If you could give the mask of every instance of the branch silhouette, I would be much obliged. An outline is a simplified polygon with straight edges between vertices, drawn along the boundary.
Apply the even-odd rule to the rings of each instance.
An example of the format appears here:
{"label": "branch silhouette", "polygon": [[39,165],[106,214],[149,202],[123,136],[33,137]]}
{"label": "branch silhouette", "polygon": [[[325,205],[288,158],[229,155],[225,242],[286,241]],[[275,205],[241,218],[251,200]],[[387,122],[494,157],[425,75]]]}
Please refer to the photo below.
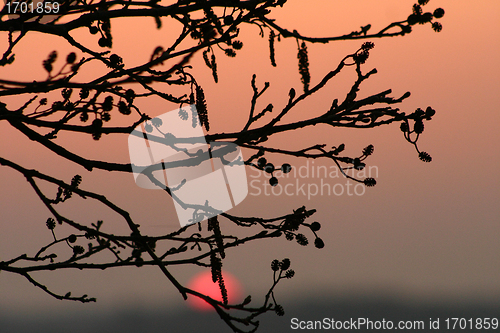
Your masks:
{"label": "branch silhouette", "polygon": [[[210,142],[213,148],[207,151],[226,165],[237,164],[269,173],[271,187],[279,184],[275,172],[289,173],[293,167],[288,163],[276,167],[271,161],[277,155],[331,161],[345,177],[370,187],[376,184],[375,178],[359,179],[346,173],[349,169],[363,170],[375,147],[369,145],[357,156],[346,156],[343,142],[321,143],[295,150],[265,144],[271,136],[321,124],[333,127],[372,128],[398,123],[406,141],[413,145],[422,161],[431,162],[430,154],[418,148],[418,140],[424,129],[424,122],[431,120],[436,112],[430,107],[406,113],[393,105],[403,103],[410,93],[393,98],[391,88],[363,98],[357,97],[363,83],[377,73],[377,69],[366,69],[366,61],[375,45],[370,41],[364,41],[359,48],[339,61],[338,66],[315,81],[310,75],[307,45],[351,40],[369,40],[410,34],[415,25],[429,24],[437,33],[443,28],[437,20],[445,14],[441,7],[429,13],[422,10],[429,0],[420,0],[413,6],[407,19],[391,23],[373,34],[371,24],[341,36],[310,37],[281,26],[271,15],[274,9],[286,5],[286,0],[210,1],[182,0],[167,4],[160,1],[112,1],[75,0],[59,2],[58,13],[12,12],[12,6],[5,6],[0,12],[0,30],[9,43],[0,60],[0,67],[16,64],[15,52],[21,40],[34,32],[54,36],[65,41],[73,50],[62,62],[56,49],[41,64],[48,77],[43,81],[21,81],[14,78],[0,78],[0,97],[15,96],[24,103],[20,108],[0,101],[0,119],[40,146],[86,170],[133,173],[137,170],[180,205],[195,209],[197,217],[193,217],[193,223],[168,234],[153,236],[144,234],[127,210],[107,199],[105,195],[86,190],[81,176],[77,175],[69,182],[27,167],[0,156],[0,165],[21,173],[49,212],[45,223],[53,238],[33,255],[23,254],[0,263],[0,270],[20,275],[54,298],[88,303],[97,301],[94,297],[58,293],[33,277],[32,272],[70,269],[99,270],[129,266],[157,266],[183,298],[198,297],[209,303],[234,332],[254,332],[258,327],[258,316],[270,311],[283,316],[284,308],[276,299],[275,288],[282,280],[292,278],[295,273],[290,267],[290,259],[274,260],[271,264],[273,275],[263,302],[256,306],[249,295],[241,304],[229,304],[222,266],[227,253],[234,247],[258,240],[284,238],[306,247],[314,236],[314,246],[320,249],[326,246],[318,234],[322,224],[309,221],[316,210],[302,206],[276,217],[236,216],[220,211],[209,205],[192,205],[175,194],[186,182],[174,186],[164,184],[156,173],[202,163],[207,158],[183,148],[187,144]],[[275,54],[280,51],[277,43],[286,38],[295,38],[298,48],[298,64],[303,90],[281,89],[283,95],[288,94],[287,103],[280,109],[265,95],[272,83],[259,81],[255,73],[250,80],[251,98],[248,119],[239,132],[210,133],[202,137],[180,138],[162,130],[157,118],[151,118],[136,102],[157,96],[165,103],[179,108],[181,118],[188,119],[189,115],[184,108],[194,106],[198,112],[198,123],[193,119],[193,127],[200,126],[210,131],[209,112],[202,85],[195,79],[196,72],[190,63],[193,58],[202,57],[216,84],[218,80],[217,56],[235,57],[244,44],[239,38],[240,29],[246,25],[258,26],[261,37],[268,36],[270,64],[277,66]],[[150,143],[162,144],[189,156],[185,161],[161,162],[145,165],[90,159],[82,152],[74,152],[57,140],[58,135],[88,134],[96,141],[104,135],[146,135]],[[113,20],[133,17],[149,17],[160,30],[164,20],[170,20],[182,28],[171,45],[156,47],[144,63],[128,68],[120,55],[113,53]],[[307,103],[309,97],[322,89],[342,71],[356,72],[356,78],[345,97],[332,99],[331,104],[320,116],[303,115],[300,120],[287,121],[287,114],[298,105]],[[103,221],[88,224],[80,217],[75,218],[61,212],[60,205],[75,196],[94,201],[118,216],[128,228],[128,233],[109,233],[102,230]],[[218,283],[223,300],[219,301],[181,284],[170,271],[170,266],[195,265],[211,270],[214,283]],[[246,160],[231,161],[221,152],[218,156],[216,146],[231,143],[254,154]],[[86,29],[95,42],[94,46],[86,46],[70,33],[77,29]],[[223,223],[239,226],[237,234],[228,234]],[[73,233],[67,234],[59,230],[62,224],[72,227]],[[93,76],[84,82],[78,74],[86,71]],[[126,119],[128,125],[113,125],[115,118]],[[91,70],[93,64],[101,64],[102,71]],[[266,108],[259,109],[261,99],[267,99]],[[67,244],[67,252],[61,250],[60,244]],[[50,193],[46,184],[58,189]]]}

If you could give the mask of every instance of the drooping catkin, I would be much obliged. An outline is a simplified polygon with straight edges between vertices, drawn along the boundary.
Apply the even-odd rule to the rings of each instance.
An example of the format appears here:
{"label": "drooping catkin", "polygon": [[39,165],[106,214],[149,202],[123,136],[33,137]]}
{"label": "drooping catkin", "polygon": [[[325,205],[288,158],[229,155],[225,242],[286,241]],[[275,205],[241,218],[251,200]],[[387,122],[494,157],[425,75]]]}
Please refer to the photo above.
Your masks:
{"label": "drooping catkin", "polygon": [[299,72],[301,76],[301,82],[303,83],[304,91],[304,92],[308,92],[309,88],[310,78],[309,68],[308,55],[307,48],[305,42],[302,42],[302,43],[298,49],[298,55],[297,55],[299,62]]}
{"label": "drooping catkin", "polygon": [[198,85],[196,88],[196,107],[198,114],[199,120],[201,125],[208,131],[210,127],[209,125],[208,114],[207,106],[204,94],[202,87]]}
{"label": "drooping catkin", "polygon": [[275,51],[274,44],[275,34],[273,30],[271,30],[269,38],[269,39],[270,58],[272,66],[276,67],[275,55]]}

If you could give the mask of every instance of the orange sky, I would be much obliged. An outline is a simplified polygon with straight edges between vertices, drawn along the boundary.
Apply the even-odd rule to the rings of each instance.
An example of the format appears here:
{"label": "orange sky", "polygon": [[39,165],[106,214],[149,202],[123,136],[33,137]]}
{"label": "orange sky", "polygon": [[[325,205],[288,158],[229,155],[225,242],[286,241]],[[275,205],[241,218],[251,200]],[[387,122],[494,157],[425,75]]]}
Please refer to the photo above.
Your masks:
{"label": "orange sky", "polygon": [[[362,86],[362,96],[392,88],[395,97],[411,90],[412,96],[399,107],[408,112],[431,105],[437,112],[435,118],[427,124],[419,146],[435,159],[429,165],[421,162],[411,145],[406,143],[397,125],[375,130],[341,130],[319,127],[277,138],[275,144],[302,148],[320,141],[333,145],[345,142],[348,152],[354,155],[369,143],[375,145],[375,154],[366,161],[379,169],[378,185],[361,196],[276,197],[250,196],[234,210],[234,214],[271,216],[288,213],[302,205],[319,210],[313,219],[323,224],[320,234],[326,245],[323,251],[280,240],[252,245],[229,252],[225,265],[242,283],[248,293],[263,294],[271,281],[269,265],[272,259],[290,257],[297,275],[278,289],[284,299],[315,293],[375,293],[386,290],[411,298],[487,298],[500,296],[499,227],[499,141],[500,69],[498,58],[500,51],[500,3],[496,1],[477,2],[448,0],[432,0],[427,7],[444,7],[443,32],[436,33],[428,26],[418,26],[409,36],[378,40],[364,69],[378,68],[378,73]],[[278,68],[269,64],[267,40],[257,37],[257,27],[248,27],[240,33],[244,46],[234,60],[218,54],[220,84],[214,84],[209,71],[202,63],[201,54],[193,62],[197,78],[204,87],[210,111],[212,133],[236,130],[244,125],[251,98],[250,79],[255,72],[260,86],[267,80],[272,85],[260,102],[263,107],[272,101],[277,108],[286,102],[289,88],[301,89],[296,60],[296,44],[294,40],[283,41],[276,46]],[[110,176],[103,172],[89,173],[53,156],[9,129],[6,123],[0,123],[2,156],[69,180],[76,172],[84,176],[82,187],[103,192],[117,203],[128,206],[150,233],[168,232],[177,226],[171,202],[158,192],[136,188],[131,175]],[[273,15],[282,26],[310,35],[323,36],[348,33],[370,22],[375,30],[394,20],[403,20],[411,10],[412,1],[355,1],[336,3],[328,0],[290,1]],[[124,275],[118,271],[89,273],[43,274],[47,281],[57,281],[59,292],[72,290],[98,297],[97,308],[132,300],[139,303],[158,302],[180,307],[181,300],[158,270],[127,270]],[[42,223],[48,215],[22,178],[3,166],[0,170],[0,258],[6,259],[36,248],[52,238]],[[168,24],[157,32],[151,19],[138,25],[115,24],[115,52],[122,55],[127,66],[144,59],[172,33]],[[81,309],[82,305],[56,302],[17,276],[1,273],[0,278],[0,310],[29,308],[33,311],[64,307],[68,311]],[[44,79],[41,61],[55,48],[66,54],[64,43],[33,36],[17,50],[15,65],[0,68],[0,78]],[[313,85],[348,53],[356,50],[362,42],[350,41],[308,46]],[[98,144],[87,136],[68,142],[68,147],[89,157],[127,162],[126,137],[105,138]],[[354,78],[348,70],[284,119],[297,119],[301,113],[320,112],[329,106],[333,97],[342,98]],[[141,104],[152,117],[170,111],[172,106],[150,101]],[[195,270],[174,270],[183,282],[188,282]],[[124,226],[109,215],[109,226],[124,231]],[[138,26],[152,32],[146,39],[137,34]],[[303,161],[285,160],[298,167]],[[33,206],[27,211],[24,202]],[[58,160],[58,171],[52,166]],[[91,218],[103,215],[97,211]]]}

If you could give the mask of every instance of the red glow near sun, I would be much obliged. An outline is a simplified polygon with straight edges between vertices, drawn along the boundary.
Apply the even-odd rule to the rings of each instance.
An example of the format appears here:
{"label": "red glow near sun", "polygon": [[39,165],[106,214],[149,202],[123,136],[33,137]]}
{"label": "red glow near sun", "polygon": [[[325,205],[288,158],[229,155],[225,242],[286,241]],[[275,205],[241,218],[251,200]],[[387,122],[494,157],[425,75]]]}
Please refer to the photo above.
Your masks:
{"label": "red glow near sun", "polygon": [[[220,291],[218,282],[214,283],[212,280],[212,276],[210,271],[206,271],[196,275],[188,284],[188,288],[195,290],[210,297],[219,301],[222,301],[222,296]],[[242,292],[241,285],[235,277],[226,271],[222,272],[224,281],[228,294],[229,303],[234,303],[240,301]],[[190,295],[187,300],[189,305],[194,309],[200,311],[209,311],[213,309],[213,307],[203,300],[195,296]]]}

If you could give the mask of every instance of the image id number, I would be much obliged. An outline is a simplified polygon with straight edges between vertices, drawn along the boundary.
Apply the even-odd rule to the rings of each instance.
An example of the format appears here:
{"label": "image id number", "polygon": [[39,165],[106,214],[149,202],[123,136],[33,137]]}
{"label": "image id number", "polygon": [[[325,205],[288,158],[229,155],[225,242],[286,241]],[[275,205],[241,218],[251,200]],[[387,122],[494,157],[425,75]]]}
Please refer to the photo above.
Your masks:
{"label": "image id number", "polygon": [[11,2],[7,2],[6,5],[8,14],[24,14],[28,13],[33,14],[56,14],[59,12],[60,6],[58,2],[39,2],[35,5],[33,2],[29,3],[25,2],[19,2],[13,1]]}

